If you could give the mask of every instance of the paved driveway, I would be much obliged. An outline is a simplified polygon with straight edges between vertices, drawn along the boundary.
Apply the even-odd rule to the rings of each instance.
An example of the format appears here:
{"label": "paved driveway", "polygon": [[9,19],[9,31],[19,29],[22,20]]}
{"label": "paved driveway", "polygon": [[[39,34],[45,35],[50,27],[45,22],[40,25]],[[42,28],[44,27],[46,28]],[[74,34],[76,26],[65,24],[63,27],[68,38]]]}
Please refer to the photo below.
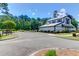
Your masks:
{"label": "paved driveway", "polygon": [[68,48],[79,49],[79,41],[74,41],[60,38],[54,37],[55,36],[47,33],[32,32],[19,32],[17,35],[18,37],[14,39],[4,41],[0,41],[0,56],[25,56],[29,55],[34,52],[40,49],[47,48]]}

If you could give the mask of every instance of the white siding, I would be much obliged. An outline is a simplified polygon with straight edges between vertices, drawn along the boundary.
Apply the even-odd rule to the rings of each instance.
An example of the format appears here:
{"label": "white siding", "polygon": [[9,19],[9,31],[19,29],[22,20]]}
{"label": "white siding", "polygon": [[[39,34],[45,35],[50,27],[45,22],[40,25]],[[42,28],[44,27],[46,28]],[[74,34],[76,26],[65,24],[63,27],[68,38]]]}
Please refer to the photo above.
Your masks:
{"label": "white siding", "polygon": [[64,29],[61,24],[60,24],[56,26],[56,31],[60,31],[64,30]]}
{"label": "white siding", "polygon": [[54,27],[50,27],[50,31],[54,31]]}
{"label": "white siding", "polygon": [[41,31],[54,31],[54,27],[53,26],[51,27],[42,27],[38,30]]}
{"label": "white siding", "polygon": [[62,31],[64,29],[62,27],[58,26],[56,27],[56,31]]}

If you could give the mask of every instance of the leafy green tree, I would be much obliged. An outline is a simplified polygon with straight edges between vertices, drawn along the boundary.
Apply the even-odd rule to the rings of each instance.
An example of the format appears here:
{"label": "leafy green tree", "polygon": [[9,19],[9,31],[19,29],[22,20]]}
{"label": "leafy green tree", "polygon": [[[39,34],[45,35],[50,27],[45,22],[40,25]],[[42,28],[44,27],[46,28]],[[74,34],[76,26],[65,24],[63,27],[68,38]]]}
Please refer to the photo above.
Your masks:
{"label": "leafy green tree", "polygon": [[21,30],[21,22],[18,20],[15,21],[16,25],[16,29],[15,27],[16,30]]}
{"label": "leafy green tree", "polygon": [[25,28],[25,30],[31,30],[31,23],[28,21],[26,21]]}
{"label": "leafy green tree", "polygon": [[50,18],[42,18],[42,25],[46,24],[47,20],[52,19]]}
{"label": "leafy green tree", "polygon": [[10,20],[5,20],[7,21],[2,22],[1,28],[6,30],[2,30],[2,36],[3,34],[4,33],[7,35],[12,34],[12,29],[15,29],[16,25],[16,23],[15,22]]}
{"label": "leafy green tree", "polygon": [[38,17],[37,20],[40,21],[41,21],[41,18]]}
{"label": "leafy green tree", "polygon": [[71,19],[71,23],[76,29],[77,31],[78,27],[78,23],[76,19],[75,21],[75,19],[72,15],[68,14],[66,15]]}
{"label": "leafy green tree", "polygon": [[37,30],[38,32],[39,29],[40,24],[41,25],[38,20],[37,20],[33,18],[32,17],[31,26],[32,31],[33,30]]}
{"label": "leafy green tree", "polygon": [[0,30],[2,26],[2,22],[0,22]]}
{"label": "leafy green tree", "polygon": [[3,22],[1,27],[3,28],[1,29],[15,29],[16,25],[17,24],[13,21],[8,20]]}
{"label": "leafy green tree", "polygon": [[6,3],[0,3],[0,11],[4,14],[9,14],[8,11],[9,11],[8,6],[8,4]]}
{"label": "leafy green tree", "polygon": [[73,18],[71,22],[72,24],[76,29],[77,31],[78,27],[78,22],[74,19]]}
{"label": "leafy green tree", "polygon": [[21,19],[19,20],[30,21],[30,17],[29,17],[26,15],[21,15],[17,18]]}
{"label": "leafy green tree", "polygon": [[20,22],[21,26],[21,29],[26,30],[26,21],[29,21],[30,23],[30,17],[29,17],[26,15],[20,15],[18,18]]}

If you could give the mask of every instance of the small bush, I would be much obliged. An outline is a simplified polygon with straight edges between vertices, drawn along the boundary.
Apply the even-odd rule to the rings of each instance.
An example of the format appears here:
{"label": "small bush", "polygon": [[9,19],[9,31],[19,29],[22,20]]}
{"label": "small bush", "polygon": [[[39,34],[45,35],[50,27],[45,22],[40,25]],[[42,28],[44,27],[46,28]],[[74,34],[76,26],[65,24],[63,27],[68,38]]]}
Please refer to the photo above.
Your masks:
{"label": "small bush", "polygon": [[51,33],[54,33],[54,31],[51,31]]}
{"label": "small bush", "polygon": [[71,32],[67,30],[63,30],[63,31],[60,32],[62,33],[67,33]]}
{"label": "small bush", "polygon": [[48,50],[48,52],[44,55],[47,56],[58,56],[56,54],[56,50]]}
{"label": "small bush", "polygon": [[76,37],[76,33],[73,33],[72,36],[75,37]]}
{"label": "small bush", "polygon": [[1,33],[0,36],[1,37],[2,37]]}
{"label": "small bush", "polygon": [[50,30],[48,30],[47,33],[50,33]]}
{"label": "small bush", "polygon": [[60,31],[55,32],[58,33],[60,33]]}

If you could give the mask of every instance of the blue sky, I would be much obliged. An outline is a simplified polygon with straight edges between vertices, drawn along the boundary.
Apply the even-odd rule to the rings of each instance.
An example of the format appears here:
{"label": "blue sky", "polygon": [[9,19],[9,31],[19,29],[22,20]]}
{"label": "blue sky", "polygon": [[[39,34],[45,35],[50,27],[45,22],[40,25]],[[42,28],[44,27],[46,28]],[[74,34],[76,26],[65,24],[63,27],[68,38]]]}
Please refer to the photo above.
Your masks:
{"label": "blue sky", "polygon": [[18,16],[22,14],[24,15],[28,15],[30,17],[34,17],[35,18],[39,17],[42,18],[49,17],[53,17],[53,11],[55,10],[59,10],[64,8],[67,12],[68,13],[72,15],[79,21],[78,18],[79,20],[79,4],[75,3],[77,4],[73,4],[69,3],[71,4],[65,3],[9,3],[8,8],[9,8],[9,12],[13,14],[14,15]]}

